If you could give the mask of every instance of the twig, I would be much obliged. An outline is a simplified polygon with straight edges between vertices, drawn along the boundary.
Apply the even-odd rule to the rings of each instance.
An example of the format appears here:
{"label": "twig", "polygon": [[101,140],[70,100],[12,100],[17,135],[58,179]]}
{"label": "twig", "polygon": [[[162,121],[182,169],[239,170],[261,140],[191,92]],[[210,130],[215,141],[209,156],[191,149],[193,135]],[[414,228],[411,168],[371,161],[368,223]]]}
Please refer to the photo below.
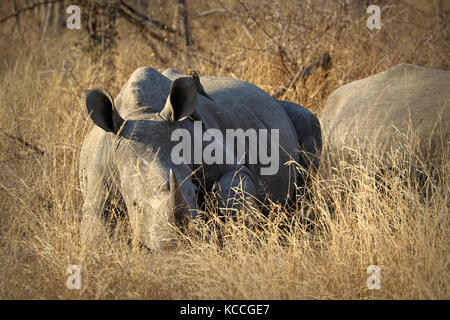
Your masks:
{"label": "twig", "polygon": [[246,6],[244,2],[240,0],[238,0],[238,2],[245,11],[247,15],[248,18],[252,20],[254,24],[269,40],[271,42],[274,44],[279,54],[281,62],[282,65],[288,75],[291,75],[291,71],[288,67],[286,63],[286,61],[292,66],[297,69],[297,63],[290,58],[286,52],[286,51],[283,45],[276,41],[273,37],[259,22],[252,14],[250,9]]}
{"label": "twig", "polygon": [[198,13],[192,10],[189,10],[188,8],[189,13],[198,17],[203,17],[211,14],[218,13],[230,13],[230,10],[226,8],[211,8],[213,9],[206,10]]}
{"label": "twig", "polygon": [[[211,59],[201,55],[198,53],[191,52],[195,57],[201,60],[203,60],[220,69],[222,69],[229,73],[233,72],[232,71],[232,69],[217,62]],[[201,47],[197,46],[197,48],[199,52],[212,55],[212,53],[209,53]]]}
{"label": "twig", "polygon": [[43,155],[45,152],[45,151],[34,145],[26,141],[21,138],[10,134],[2,131],[3,134],[11,139],[12,139],[21,143],[25,146],[38,153],[39,154]]}
{"label": "twig", "polygon": [[303,70],[299,70],[296,74],[289,82],[284,88],[282,88],[271,96],[275,98],[278,98],[294,86],[300,80],[303,82],[305,82],[315,69],[321,67],[326,70],[330,67],[331,58],[328,53],[326,53],[317,58],[315,62],[304,69]]}
{"label": "twig", "polygon": [[[183,49],[177,47],[172,44],[167,42],[162,36],[146,28],[149,20],[147,20],[140,17],[146,17],[142,15],[134,15],[132,10],[128,10],[130,6],[127,5],[119,7],[119,14],[129,22],[142,30],[144,29],[148,32],[143,32],[141,34],[148,44],[153,50],[156,57],[164,63],[167,63],[167,60],[162,57],[158,52],[150,37],[158,41],[164,45],[174,57],[178,53],[183,53],[184,55]],[[201,55],[202,54],[208,54],[213,55],[213,53],[209,52],[199,45],[193,45],[192,48],[196,50],[190,50],[188,54],[205,61],[219,68],[223,69],[227,72],[231,72],[230,68],[222,65],[219,63],[213,60]],[[174,33],[178,33],[170,27],[169,32],[171,29]],[[179,5],[181,4],[177,1],[175,2]]]}
{"label": "twig", "polygon": [[41,2],[31,5],[31,6],[20,9],[9,15],[1,19],[0,18],[0,23],[2,23],[14,17],[17,17],[20,13],[34,9],[42,5],[51,4],[63,1],[61,0],[47,0],[42,2]]}
{"label": "twig", "polygon": [[167,60],[166,59],[162,57],[157,48],[152,41],[146,34],[141,31],[144,29],[140,29],[142,30],[138,33],[144,38],[152,50],[155,57],[161,61],[161,63],[166,64],[167,62]]}
{"label": "twig", "polygon": [[[413,5],[402,0],[399,1],[399,2],[404,5],[410,8],[411,9],[415,10],[417,12],[421,13],[423,16],[432,18],[436,16],[433,14],[431,14],[431,15],[424,11],[418,8]],[[437,13],[440,14],[442,10],[438,5],[437,9]],[[434,6],[433,7],[434,9]]]}
{"label": "twig", "polygon": [[44,38],[47,32],[48,27],[50,23],[51,16],[53,7],[53,3],[49,3],[47,7],[47,13],[46,11],[45,21],[42,33],[41,40],[41,42]]}
{"label": "twig", "polygon": [[165,24],[162,23],[147,16],[140,13],[135,9],[121,0],[119,4],[121,7],[122,12],[125,12],[134,19],[141,22],[142,24],[146,24],[147,22],[161,29],[171,33],[175,33],[176,31]]}
{"label": "twig", "polygon": [[[24,35],[21,30],[20,26],[20,22],[19,17],[17,14],[15,21],[16,19],[15,24],[13,28],[14,31],[12,33],[12,38],[13,40],[15,30],[17,29],[22,40],[23,43],[24,41]],[[17,7],[16,0],[13,0],[13,8],[15,12],[17,9]]]}
{"label": "twig", "polygon": [[188,9],[187,5],[186,0],[179,0],[179,1],[183,8],[183,21],[185,33],[186,46],[189,47],[193,45],[193,44],[190,27],[189,22],[189,16]]}
{"label": "twig", "polygon": [[170,48],[172,47],[172,46],[168,44],[162,36],[150,30],[149,31],[147,27],[148,25],[147,21],[142,19],[137,16],[133,15],[132,13],[128,12],[121,7],[119,7],[118,11],[120,15],[130,22],[131,23],[138,26],[142,28],[146,28],[147,32],[149,34],[154,38],[159,41],[163,43]]}

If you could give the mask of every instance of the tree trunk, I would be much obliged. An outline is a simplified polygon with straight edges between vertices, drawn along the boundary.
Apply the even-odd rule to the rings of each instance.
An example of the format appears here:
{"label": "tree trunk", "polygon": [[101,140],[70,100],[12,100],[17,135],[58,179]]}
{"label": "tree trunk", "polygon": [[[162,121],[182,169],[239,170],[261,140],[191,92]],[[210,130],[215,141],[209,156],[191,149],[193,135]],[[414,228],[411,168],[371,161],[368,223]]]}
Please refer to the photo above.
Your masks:
{"label": "tree trunk", "polygon": [[193,42],[190,28],[189,21],[189,17],[187,4],[186,1],[188,0],[179,0],[180,3],[183,7],[183,18],[185,33],[186,46],[189,47],[193,45]]}

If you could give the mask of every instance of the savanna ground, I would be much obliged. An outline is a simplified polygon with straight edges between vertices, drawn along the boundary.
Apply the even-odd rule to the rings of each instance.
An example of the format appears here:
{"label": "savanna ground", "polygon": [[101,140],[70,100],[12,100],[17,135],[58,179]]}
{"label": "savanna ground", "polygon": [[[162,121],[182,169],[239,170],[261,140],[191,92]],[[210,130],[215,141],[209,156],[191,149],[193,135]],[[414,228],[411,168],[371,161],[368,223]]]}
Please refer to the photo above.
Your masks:
{"label": "savanna ground", "polygon": [[[443,161],[435,164],[436,170],[425,195],[409,177],[414,158],[413,153],[396,155],[393,170],[379,174],[379,158],[352,164],[341,163],[334,167],[322,165],[311,186],[312,198],[303,200],[297,216],[287,216],[284,209],[274,205],[270,217],[256,217],[257,228],[248,228],[239,220],[225,224],[223,246],[214,234],[205,240],[191,238],[169,251],[151,253],[137,245],[129,245],[127,232],[119,233],[114,240],[107,238],[90,249],[80,245],[80,224],[82,201],[78,178],[78,158],[83,139],[92,125],[84,106],[84,89],[105,86],[115,97],[130,74],[138,67],[148,65],[160,70],[171,67],[183,72],[194,69],[201,75],[235,77],[255,84],[272,94],[287,85],[294,76],[327,52],[331,57],[331,66],[314,70],[311,76],[288,87],[282,98],[301,104],[319,116],[330,93],[343,84],[375,74],[402,62],[449,70],[449,16],[444,10],[449,1],[374,1],[382,8],[382,30],[367,30],[364,1],[188,1],[192,46],[188,48],[177,2],[152,0],[144,13],[177,31],[154,30],[162,39],[146,36],[149,31],[118,16],[115,28],[114,43],[108,51],[90,45],[84,19],[80,30],[59,29],[48,23],[39,10],[26,11],[0,24],[1,48],[0,73],[0,262],[0,298],[75,299],[82,298],[153,299],[449,299],[449,203],[450,197],[448,149]],[[82,266],[82,290],[67,290],[68,265]],[[366,269],[370,264],[381,267],[381,290],[368,290]],[[0,19],[33,2],[32,1],[1,1]],[[306,210],[316,216],[312,231],[299,222],[299,215]],[[333,157],[325,144],[324,158]],[[288,221],[291,228],[280,228],[279,224]],[[439,2],[442,10],[432,6]]]}

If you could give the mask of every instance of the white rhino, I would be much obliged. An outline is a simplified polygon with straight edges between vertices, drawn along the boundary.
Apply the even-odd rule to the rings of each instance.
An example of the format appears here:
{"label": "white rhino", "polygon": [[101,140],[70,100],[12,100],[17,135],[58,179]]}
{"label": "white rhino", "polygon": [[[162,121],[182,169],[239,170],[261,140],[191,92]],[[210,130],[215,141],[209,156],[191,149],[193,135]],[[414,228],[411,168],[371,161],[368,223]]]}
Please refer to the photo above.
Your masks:
{"label": "white rhino", "polygon": [[450,112],[450,72],[408,64],[400,64],[376,75],[344,85],[333,92],[329,97],[321,117],[321,123],[324,135],[334,153],[347,150],[356,150],[360,155],[364,155],[367,150],[374,151],[388,160],[388,154],[403,149],[406,139],[415,139],[419,146],[418,150],[426,158],[442,155],[441,147],[448,145],[449,138]]}
{"label": "white rhino", "polygon": [[[108,216],[110,202],[123,203],[123,209],[128,215],[131,227],[142,244],[153,249],[164,247],[174,236],[173,225],[183,226],[188,219],[195,218],[197,211],[202,205],[202,192],[218,187],[220,199],[219,205],[234,208],[241,208],[242,203],[234,188],[240,185],[247,195],[245,201],[262,202],[269,196],[274,202],[282,202],[293,195],[296,183],[302,183],[295,169],[285,164],[292,159],[307,167],[316,167],[321,148],[321,132],[318,120],[307,110],[293,103],[276,100],[254,85],[236,79],[205,77],[198,78],[188,77],[170,69],[162,74],[150,67],[141,67],[134,72],[114,100],[105,88],[86,91],[86,107],[95,125],[85,139],[80,156],[80,173],[81,187],[85,201],[83,207],[82,232],[85,241],[92,241],[104,231],[105,220]],[[173,152],[180,143],[172,138],[181,129],[196,141],[201,120],[200,133],[214,133],[214,145],[232,162],[188,161],[182,162],[174,161]],[[262,170],[270,165],[265,161],[251,162],[254,145],[236,143],[231,151],[218,137],[234,129],[246,133],[249,129],[259,133],[258,139],[265,136],[272,142],[278,139],[269,147],[272,156],[277,154],[279,166],[269,174],[262,174]],[[212,144],[206,139],[201,142],[200,151],[194,142],[188,152],[194,157]],[[244,157],[238,159],[243,150]]]}

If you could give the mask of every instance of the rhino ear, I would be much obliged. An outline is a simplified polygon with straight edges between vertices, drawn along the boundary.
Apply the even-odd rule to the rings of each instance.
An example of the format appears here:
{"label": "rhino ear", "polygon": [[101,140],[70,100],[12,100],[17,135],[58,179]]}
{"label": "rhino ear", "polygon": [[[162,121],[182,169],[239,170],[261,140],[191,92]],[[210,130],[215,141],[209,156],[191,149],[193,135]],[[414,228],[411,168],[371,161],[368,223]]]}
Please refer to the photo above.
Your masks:
{"label": "rhino ear", "polygon": [[197,106],[197,97],[198,91],[194,81],[191,78],[185,77],[179,78],[173,81],[170,90],[165,106],[160,113],[162,117],[172,122],[182,120],[191,115],[195,110]]}
{"label": "rhino ear", "polygon": [[108,132],[112,132],[117,133],[119,129],[122,125],[124,120],[120,116],[115,108],[113,99],[110,93],[106,89],[102,88],[95,88],[97,89],[87,90],[86,93],[86,104],[87,110],[91,118],[95,124],[104,130]]}

